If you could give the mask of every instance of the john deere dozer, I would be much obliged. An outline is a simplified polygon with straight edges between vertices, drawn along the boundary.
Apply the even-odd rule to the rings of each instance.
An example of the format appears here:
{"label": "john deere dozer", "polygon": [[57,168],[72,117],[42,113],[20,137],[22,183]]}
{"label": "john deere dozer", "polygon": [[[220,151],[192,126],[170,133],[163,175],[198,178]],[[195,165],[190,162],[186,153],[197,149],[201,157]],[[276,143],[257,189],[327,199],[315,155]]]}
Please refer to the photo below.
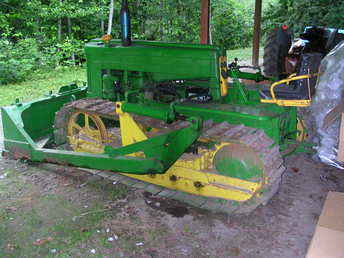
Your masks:
{"label": "john deere dozer", "polygon": [[297,138],[297,122],[296,107],[262,103],[258,85],[249,87],[239,82],[239,77],[262,82],[267,79],[260,72],[254,73],[242,72],[236,63],[228,65],[222,49],[211,45],[169,43],[145,41],[130,41],[130,16],[124,15],[122,21],[122,40],[113,40],[108,36],[87,43],[85,49],[87,60],[87,85],[80,87],[73,85],[62,86],[57,93],[29,103],[17,103],[2,108],[5,153],[17,159],[26,159],[38,162],[46,162],[91,169],[110,171],[147,184],[147,192],[150,184],[162,186],[172,193],[169,197],[192,201],[194,196],[201,196],[194,205],[202,208],[231,213],[240,213],[252,211],[259,205],[268,201],[277,190],[284,170],[282,154]]}

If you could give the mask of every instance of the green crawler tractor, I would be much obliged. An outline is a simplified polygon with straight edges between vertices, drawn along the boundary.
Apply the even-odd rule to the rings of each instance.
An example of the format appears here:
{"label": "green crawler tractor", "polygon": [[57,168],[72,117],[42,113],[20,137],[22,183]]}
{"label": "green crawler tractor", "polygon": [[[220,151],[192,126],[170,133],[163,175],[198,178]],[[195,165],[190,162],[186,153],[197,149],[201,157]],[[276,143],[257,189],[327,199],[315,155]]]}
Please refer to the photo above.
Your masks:
{"label": "green crawler tractor", "polygon": [[[284,170],[283,156],[295,142],[298,134],[296,108],[260,102],[259,85],[247,86],[239,82],[239,77],[259,81],[267,80],[263,75],[242,72],[237,64],[228,65],[221,49],[211,45],[170,43],[143,41],[131,41],[128,33],[125,40],[113,40],[108,37],[93,40],[85,45],[87,60],[87,85],[80,87],[73,85],[62,86],[57,93],[29,103],[18,103],[2,108],[5,153],[13,158],[52,163],[98,170],[107,175],[117,175],[157,195],[183,200],[201,208],[230,213],[245,213],[268,201],[277,190]],[[161,187],[157,192],[153,185]],[[124,27],[131,23],[124,22]]]}

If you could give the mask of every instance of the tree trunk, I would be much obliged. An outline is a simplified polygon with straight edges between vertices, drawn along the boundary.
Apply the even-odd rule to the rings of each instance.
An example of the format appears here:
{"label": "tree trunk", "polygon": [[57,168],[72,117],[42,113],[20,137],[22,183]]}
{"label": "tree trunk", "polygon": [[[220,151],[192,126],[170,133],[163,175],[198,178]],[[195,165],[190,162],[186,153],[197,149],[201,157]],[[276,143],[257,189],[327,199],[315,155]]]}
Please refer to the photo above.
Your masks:
{"label": "tree trunk", "polygon": [[[72,25],[71,18],[69,17],[67,19],[68,29],[68,33],[70,40],[73,36],[72,35]],[[72,59],[74,66],[75,64],[75,53],[73,52],[71,57],[71,61]]]}
{"label": "tree trunk", "polygon": [[160,12],[161,12],[159,29],[160,31],[160,40],[162,40],[163,42],[164,38],[164,13],[161,11],[164,10],[164,4],[163,0],[160,0]]}
{"label": "tree trunk", "polygon": [[[103,14],[102,11],[99,15],[100,21],[100,25],[101,35],[103,36],[105,33],[105,23],[103,18]],[[103,2],[102,4],[102,0],[100,0],[98,4],[100,5],[98,6],[102,6]]]}
{"label": "tree trunk", "polygon": [[107,34],[110,35],[111,35],[112,29],[113,14],[114,10],[114,0],[111,0],[109,10],[110,8],[109,16],[108,27]]}
{"label": "tree trunk", "polygon": [[101,25],[100,23],[101,31],[101,35],[104,35],[105,29],[104,30],[105,26],[104,21],[105,20],[101,19]]}
{"label": "tree trunk", "polygon": [[58,33],[57,37],[58,41],[61,41],[62,37],[62,20],[61,16],[58,20]]}
{"label": "tree trunk", "polygon": [[69,17],[67,18],[68,28],[68,32],[69,36],[72,36],[72,27],[71,18]]}
{"label": "tree trunk", "polygon": [[260,37],[261,25],[262,5],[262,0],[256,0],[255,5],[254,24],[253,46],[252,53],[252,65],[254,66],[258,66],[259,64],[259,49]]}
{"label": "tree trunk", "polygon": [[212,21],[212,11],[211,6],[210,4],[209,11],[209,44],[211,44],[212,46],[213,42],[213,35],[212,33],[213,29],[213,25],[211,21]]}
{"label": "tree trunk", "polygon": [[[62,40],[62,17],[59,17],[58,22],[58,33],[57,38],[59,42]],[[63,1],[64,0],[60,0],[60,5],[62,5]]]}

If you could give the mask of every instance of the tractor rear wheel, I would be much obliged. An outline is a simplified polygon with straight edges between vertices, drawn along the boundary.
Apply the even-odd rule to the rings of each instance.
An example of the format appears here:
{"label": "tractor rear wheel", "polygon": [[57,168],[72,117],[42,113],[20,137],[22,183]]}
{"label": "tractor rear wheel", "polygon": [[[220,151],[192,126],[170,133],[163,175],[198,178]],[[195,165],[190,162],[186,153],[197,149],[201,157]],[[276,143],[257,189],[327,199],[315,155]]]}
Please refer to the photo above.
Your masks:
{"label": "tractor rear wheel", "polygon": [[291,33],[286,29],[279,28],[274,30],[268,35],[264,49],[263,66],[264,66],[263,71],[264,75],[268,77],[274,77],[278,79],[282,79],[286,73],[286,65],[285,61],[288,54],[288,50],[290,49],[291,45]]}

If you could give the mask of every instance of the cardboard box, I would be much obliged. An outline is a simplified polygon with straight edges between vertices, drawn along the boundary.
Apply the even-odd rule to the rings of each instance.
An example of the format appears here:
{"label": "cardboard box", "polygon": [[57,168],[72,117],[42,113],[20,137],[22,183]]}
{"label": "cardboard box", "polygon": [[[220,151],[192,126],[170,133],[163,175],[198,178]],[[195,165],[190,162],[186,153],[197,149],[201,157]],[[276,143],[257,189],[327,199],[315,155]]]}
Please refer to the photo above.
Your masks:
{"label": "cardboard box", "polygon": [[340,129],[339,144],[338,149],[337,160],[341,162],[344,162],[344,113],[342,113],[342,115]]}
{"label": "cardboard box", "polygon": [[312,240],[306,258],[344,258],[344,193],[334,192],[329,192],[316,228],[316,230]]}

